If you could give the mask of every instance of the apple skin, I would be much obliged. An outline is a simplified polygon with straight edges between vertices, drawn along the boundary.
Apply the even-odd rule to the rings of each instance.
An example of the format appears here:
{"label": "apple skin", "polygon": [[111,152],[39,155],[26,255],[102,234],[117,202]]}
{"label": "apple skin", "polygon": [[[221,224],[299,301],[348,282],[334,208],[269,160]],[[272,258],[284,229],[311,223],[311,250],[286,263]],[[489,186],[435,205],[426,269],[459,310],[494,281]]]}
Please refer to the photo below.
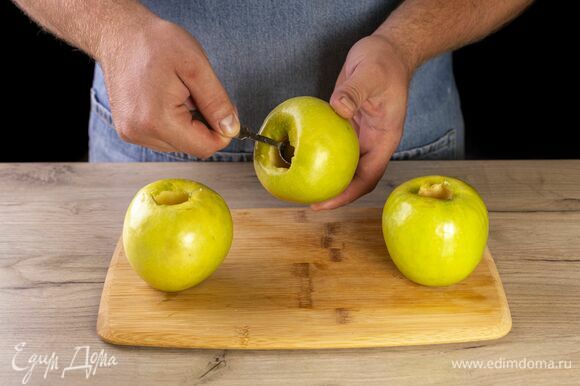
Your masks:
{"label": "apple skin", "polygon": [[[387,200],[383,210],[382,221],[383,234],[391,259],[404,276],[416,283],[428,286],[447,286],[460,282],[471,274],[481,260],[488,239],[488,212],[483,200],[475,189],[459,179],[441,176],[424,176],[407,181],[394,189]],[[421,187],[445,182],[454,196],[449,199],[443,199],[418,195]]]}
{"label": "apple skin", "polygon": [[125,253],[131,265],[138,275],[152,287],[162,291],[171,292],[181,291],[196,285],[210,276],[222,262],[230,249],[233,237],[233,222],[228,206],[221,196],[203,184],[183,179],[163,179],[145,186],[137,193],[131,202],[126,213],[123,229],[123,242]]}
{"label": "apple skin", "polygon": [[276,148],[259,142],[256,143],[254,153],[254,166],[258,179],[266,190],[279,199],[304,204],[310,204],[327,200],[336,196],[345,190],[353,178],[359,159],[359,146],[357,134],[349,122],[337,114],[328,103],[317,98],[304,96],[290,99],[277,106],[266,118],[259,134],[281,141],[288,139],[290,143],[296,149],[289,168],[284,167]]}

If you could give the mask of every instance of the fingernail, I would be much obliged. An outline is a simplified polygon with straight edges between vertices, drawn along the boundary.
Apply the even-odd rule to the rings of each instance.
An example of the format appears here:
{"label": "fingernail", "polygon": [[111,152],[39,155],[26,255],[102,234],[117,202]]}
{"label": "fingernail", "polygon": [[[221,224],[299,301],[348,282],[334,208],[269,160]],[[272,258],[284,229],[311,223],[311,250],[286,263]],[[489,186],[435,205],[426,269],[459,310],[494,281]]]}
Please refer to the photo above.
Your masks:
{"label": "fingernail", "polygon": [[238,119],[235,114],[231,114],[219,121],[219,126],[222,134],[227,137],[235,137],[239,132],[240,128],[240,124]]}
{"label": "fingernail", "polygon": [[355,105],[348,97],[344,96],[340,98],[339,101],[349,112],[354,113],[356,107]]}

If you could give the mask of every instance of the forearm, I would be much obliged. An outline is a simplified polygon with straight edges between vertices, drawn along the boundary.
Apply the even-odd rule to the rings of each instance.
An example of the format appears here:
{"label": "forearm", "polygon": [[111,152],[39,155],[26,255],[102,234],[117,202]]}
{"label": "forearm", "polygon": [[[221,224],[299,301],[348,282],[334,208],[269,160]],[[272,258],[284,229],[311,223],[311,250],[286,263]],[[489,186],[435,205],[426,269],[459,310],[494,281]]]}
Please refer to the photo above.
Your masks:
{"label": "forearm", "polygon": [[98,61],[105,50],[109,50],[119,43],[120,39],[132,30],[141,26],[154,17],[148,9],[135,0],[125,0],[121,1],[109,0],[13,0],[20,8],[45,29],[74,46],[81,49]]}
{"label": "forearm", "polygon": [[374,33],[388,39],[401,53],[411,71],[427,60],[441,53],[455,49],[480,39],[498,29],[521,13],[533,0],[405,0]]}

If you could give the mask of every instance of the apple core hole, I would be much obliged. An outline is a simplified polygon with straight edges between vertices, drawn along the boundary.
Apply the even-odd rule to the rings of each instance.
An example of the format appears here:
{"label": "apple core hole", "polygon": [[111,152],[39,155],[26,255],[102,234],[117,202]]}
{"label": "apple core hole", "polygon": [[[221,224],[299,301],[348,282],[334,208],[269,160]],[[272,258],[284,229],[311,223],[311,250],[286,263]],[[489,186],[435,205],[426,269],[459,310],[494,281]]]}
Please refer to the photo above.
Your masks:
{"label": "apple core hole", "polygon": [[451,200],[453,197],[453,191],[451,190],[449,182],[445,181],[439,183],[426,183],[421,185],[417,193],[420,196],[433,198],[441,200]]}
{"label": "apple core hole", "polygon": [[177,205],[182,203],[188,201],[189,196],[186,192],[178,191],[162,191],[152,195],[155,202],[159,205]]}
{"label": "apple core hole", "polygon": [[291,164],[294,156],[295,149],[290,144],[288,139],[287,139],[283,142],[285,142],[285,146],[283,146],[281,151],[284,158],[284,160],[288,161],[288,164]]}
{"label": "apple core hole", "polygon": [[[275,167],[280,168],[289,169],[291,165],[294,154],[294,151],[288,152],[283,155],[288,158],[289,158],[290,162],[290,163],[285,162],[282,158],[279,152],[279,150],[275,147],[271,146],[270,152],[271,156],[271,158]],[[288,137],[286,137],[279,140],[282,142],[287,142],[289,141]]]}

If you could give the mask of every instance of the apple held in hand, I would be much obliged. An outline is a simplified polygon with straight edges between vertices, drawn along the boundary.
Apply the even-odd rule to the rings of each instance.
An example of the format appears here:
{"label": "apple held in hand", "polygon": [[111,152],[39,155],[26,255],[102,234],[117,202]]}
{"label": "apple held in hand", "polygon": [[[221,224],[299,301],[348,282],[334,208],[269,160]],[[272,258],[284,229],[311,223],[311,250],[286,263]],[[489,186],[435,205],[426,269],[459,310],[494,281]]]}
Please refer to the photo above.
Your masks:
{"label": "apple held in hand", "polygon": [[383,234],[391,258],[400,271],[409,279],[417,283],[429,286],[445,286],[457,283],[469,276],[480,262],[486,245],[488,234],[488,214],[485,204],[476,190],[461,180],[442,176],[426,176],[410,180],[397,187],[390,195],[384,207],[382,219]]}
{"label": "apple held in hand", "polygon": [[356,132],[347,120],[339,116],[328,103],[313,97],[297,97],[288,100],[276,107],[267,117],[260,131],[262,135],[281,141],[288,140],[295,150],[290,165],[284,163],[275,147],[258,142],[255,146],[254,157],[254,166],[259,180],[266,190],[279,199],[300,203],[309,204],[323,201],[334,197],[344,191],[353,178],[359,160],[359,146]]}
{"label": "apple held in hand", "polygon": [[133,199],[126,213],[123,230],[123,242],[125,253],[131,265],[141,278],[154,288],[169,292],[181,291],[201,282],[212,274],[222,262],[229,250],[233,240],[233,224],[229,208],[221,196],[209,188],[199,183],[181,179],[164,179],[152,183],[142,188]]}

